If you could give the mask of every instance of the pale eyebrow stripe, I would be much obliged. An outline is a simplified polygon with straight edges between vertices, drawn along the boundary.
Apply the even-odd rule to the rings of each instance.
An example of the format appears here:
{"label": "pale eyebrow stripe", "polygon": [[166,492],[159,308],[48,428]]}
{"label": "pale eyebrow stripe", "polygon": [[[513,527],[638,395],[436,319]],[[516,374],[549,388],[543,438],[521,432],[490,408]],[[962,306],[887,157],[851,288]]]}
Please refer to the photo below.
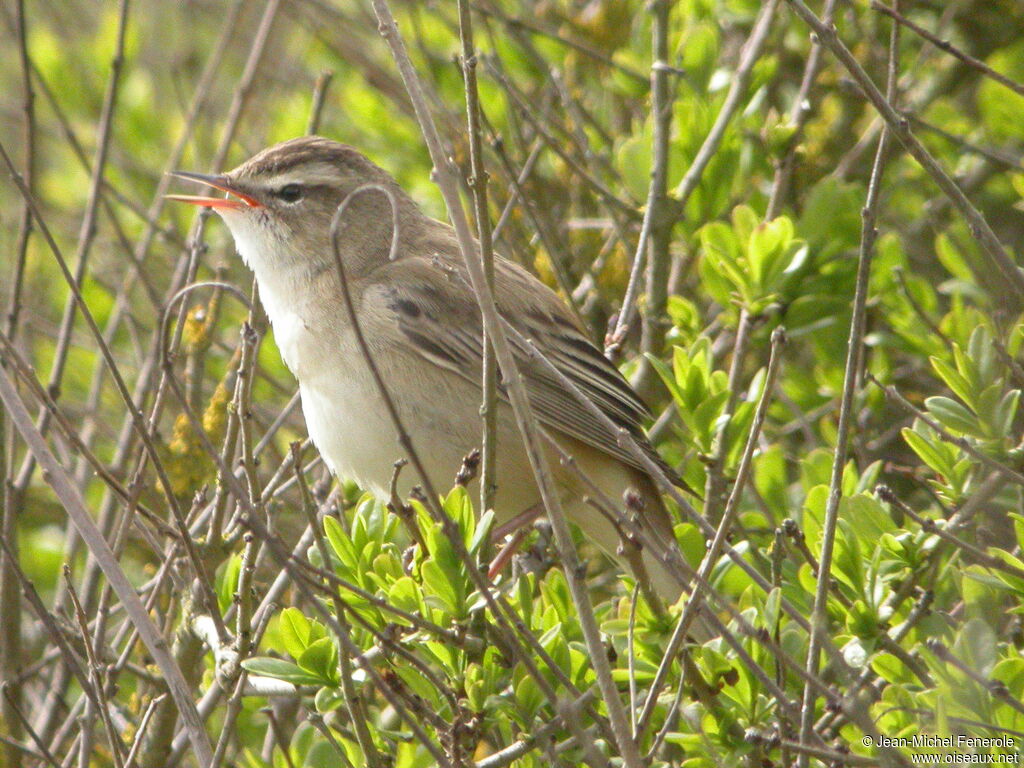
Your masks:
{"label": "pale eyebrow stripe", "polygon": [[320,163],[312,166],[305,166],[300,169],[289,169],[283,172],[268,174],[257,174],[256,177],[263,183],[271,187],[281,187],[291,183],[295,183],[308,186],[329,185],[338,181],[340,176],[337,169],[326,163]]}

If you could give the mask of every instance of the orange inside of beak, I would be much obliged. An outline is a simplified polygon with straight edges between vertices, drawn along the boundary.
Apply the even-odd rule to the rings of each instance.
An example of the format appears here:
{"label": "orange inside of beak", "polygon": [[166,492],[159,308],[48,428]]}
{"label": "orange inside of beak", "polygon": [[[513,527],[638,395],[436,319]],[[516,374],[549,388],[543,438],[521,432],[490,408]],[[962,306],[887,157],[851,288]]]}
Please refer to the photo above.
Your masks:
{"label": "orange inside of beak", "polygon": [[226,192],[234,197],[223,198],[203,196],[171,194],[165,195],[165,199],[184,202],[199,206],[217,209],[240,209],[246,207],[258,208],[263,206],[256,199],[229,186],[223,177],[187,172],[173,172],[172,175],[191,181],[201,183]]}

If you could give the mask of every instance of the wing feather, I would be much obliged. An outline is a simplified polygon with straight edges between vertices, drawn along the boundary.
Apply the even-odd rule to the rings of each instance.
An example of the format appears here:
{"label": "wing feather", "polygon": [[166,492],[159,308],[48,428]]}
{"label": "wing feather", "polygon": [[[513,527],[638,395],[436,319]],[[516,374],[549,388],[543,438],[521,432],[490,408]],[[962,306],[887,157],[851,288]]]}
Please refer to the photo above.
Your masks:
{"label": "wing feather", "polygon": [[[620,372],[585,335],[556,294],[520,267],[502,259],[496,259],[496,300],[500,314],[616,425],[628,431],[652,459],[675,479],[675,475],[647,441],[642,426],[651,413]],[[460,261],[437,254],[432,258],[404,258],[381,269],[370,290],[379,293],[390,313],[390,320],[397,325],[398,335],[417,354],[478,384],[483,354],[481,318]],[[529,345],[510,339],[532,405],[539,421],[643,471],[645,467],[626,449],[619,445],[617,433],[587,410],[565,386],[537,360]],[[499,395],[507,401],[505,387],[499,383]]]}

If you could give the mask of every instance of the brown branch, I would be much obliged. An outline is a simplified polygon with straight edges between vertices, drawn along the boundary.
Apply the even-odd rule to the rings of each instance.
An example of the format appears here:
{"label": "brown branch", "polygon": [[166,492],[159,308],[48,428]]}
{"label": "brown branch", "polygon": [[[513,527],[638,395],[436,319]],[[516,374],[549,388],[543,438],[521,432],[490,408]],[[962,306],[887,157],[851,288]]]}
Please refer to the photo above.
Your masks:
{"label": "brown branch", "polygon": [[[340,682],[344,701],[360,747],[366,760],[368,768],[381,768],[382,764],[367,723],[367,717],[362,700],[358,697],[352,682],[352,668],[351,661],[347,656],[339,655]],[[291,443],[294,471],[300,490],[303,510],[305,514],[324,569],[330,569],[333,562],[328,547],[321,530],[322,524],[318,518],[317,511],[303,473],[299,443]],[[340,606],[336,612],[339,623],[344,628],[348,628],[344,613]]]}
{"label": "brown branch", "polygon": [[[779,216],[786,201],[790,184],[798,158],[797,150],[802,140],[807,123],[811,116],[810,94],[819,73],[823,47],[817,39],[812,39],[811,45],[798,92],[791,107],[789,117],[793,130],[784,155],[777,165],[764,219],[771,221]],[[831,25],[837,0],[826,0],[822,13],[823,23]]]}
{"label": "brown branch", "polygon": [[723,413],[713,437],[710,459],[706,469],[706,479],[704,493],[704,514],[712,523],[717,522],[722,505],[725,477],[725,466],[728,449],[728,431],[737,407],[741,393],[740,381],[749,346],[753,320],[746,308],[742,308],[739,314],[728,375],[728,389],[729,393]]}
{"label": "brown branch", "polygon": [[652,16],[652,42],[653,60],[650,73],[653,135],[651,152],[652,166],[648,195],[636,251],[621,308],[615,326],[606,343],[606,354],[618,352],[636,312],[641,270],[646,263],[646,281],[647,302],[643,318],[642,351],[659,354],[661,333],[657,332],[664,320],[672,228],[682,208],[668,194],[669,150],[671,135],[673,92],[670,88],[669,55],[669,28],[671,4],[668,0],[655,0],[647,6]]}
{"label": "brown branch", "polygon": [[80,732],[80,765],[84,768],[88,768],[92,755],[92,722],[98,713],[110,744],[116,768],[124,768],[123,743],[110,718],[110,706],[103,674],[97,653],[91,641],[87,617],[73,585],[70,566],[66,564],[62,570],[74,610],[74,615],[81,633],[90,672],[90,682],[94,695],[87,704]]}
{"label": "brown branch", "polygon": [[760,57],[769,34],[779,5],[779,0],[768,0],[762,7],[751,34],[742,51],[741,57],[730,83],[729,89],[713,126],[690,166],[674,193],[680,207],[684,207],[699,184],[705,170],[718,149],[732,118],[740,107],[752,77],[754,66]]}
{"label": "brown branch", "polygon": [[[473,193],[480,261],[483,266],[484,277],[492,291],[494,286],[494,256],[487,186],[488,176],[484,165],[482,139],[481,112],[476,74],[478,57],[474,44],[472,20],[468,0],[458,0],[459,24],[462,49],[462,69],[464,78],[471,171],[469,183]],[[482,428],[480,490],[480,515],[492,506],[496,486],[497,382],[497,370],[493,350],[485,330],[482,342],[483,356],[481,373],[482,381],[482,400],[481,404]]]}
{"label": "brown branch", "polygon": [[[75,264],[74,281],[80,290],[85,277],[93,242],[95,238],[103,183],[113,126],[113,118],[119,92],[128,16],[128,0],[121,0],[119,5],[116,44],[100,117],[97,127],[97,146],[92,166],[92,174],[86,206],[73,259]],[[76,298],[72,293],[68,298],[57,334],[53,361],[47,388],[57,399],[71,346],[71,336],[78,306]],[[20,488],[27,487],[34,468],[32,458],[27,456],[17,482]],[[47,434],[49,423],[49,413],[41,408],[38,418],[38,428],[43,435]]]}
{"label": "brown branch", "polygon": [[319,128],[328,88],[333,77],[333,72],[329,70],[325,70],[320,73],[315,84],[309,118],[306,129],[306,135],[313,135],[317,133]]}
{"label": "brown branch", "polygon": [[[15,9],[16,33],[21,76],[24,150],[24,178],[29,189],[35,190],[36,140],[35,106],[35,94],[32,82],[32,68],[28,51],[28,35],[24,0],[16,0]],[[10,292],[6,322],[6,335],[13,338],[18,327],[21,307],[21,297],[28,246],[32,231],[32,216],[30,207],[23,202],[20,216],[14,263],[14,273],[10,280]],[[15,693],[11,690],[12,698],[17,700]]]}
{"label": "brown branch", "polygon": [[[697,189],[709,164],[717,152],[733,118],[740,108],[752,78],[753,70],[763,51],[777,13],[780,0],[768,0],[762,6],[751,33],[742,50],[739,62],[731,80],[729,89],[712,127],[686,172],[673,194],[673,205],[678,215],[685,210],[691,196]],[[663,322],[664,307],[667,296],[664,287],[667,283],[667,259],[663,265],[655,265],[653,271],[649,265],[647,277],[648,301],[658,304],[659,316],[652,321],[658,324]],[[651,363],[644,356],[632,383],[643,392],[648,387],[655,374]],[[645,334],[642,342],[644,351],[651,354],[661,353],[657,348],[661,334],[649,331],[651,321],[645,320]],[[652,229],[652,234],[656,233],[658,229]]]}
{"label": "brown branch", "polygon": [[[16,741],[22,737],[24,728],[16,714],[23,702],[23,689],[16,675],[22,664],[22,625],[16,568],[19,554],[17,529],[14,524],[22,496],[15,491],[6,475],[13,458],[8,457],[5,420],[0,412],[0,498],[0,537],[7,545],[0,555],[0,620],[4,624],[0,630],[0,678],[8,681],[0,706],[0,719],[4,724],[0,731]],[[24,153],[24,177],[29,190],[35,190],[36,131],[34,103],[35,99],[28,49],[28,34],[24,0],[15,0],[15,25],[21,77]],[[23,200],[14,255],[14,269],[9,281],[8,307],[5,322],[5,336],[14,338],[18,330],[26,262],[33,221],[31,209],[27,201]],[[13,744],[7,741],[0,755],[4,762],[16,765],[20,758]]]}

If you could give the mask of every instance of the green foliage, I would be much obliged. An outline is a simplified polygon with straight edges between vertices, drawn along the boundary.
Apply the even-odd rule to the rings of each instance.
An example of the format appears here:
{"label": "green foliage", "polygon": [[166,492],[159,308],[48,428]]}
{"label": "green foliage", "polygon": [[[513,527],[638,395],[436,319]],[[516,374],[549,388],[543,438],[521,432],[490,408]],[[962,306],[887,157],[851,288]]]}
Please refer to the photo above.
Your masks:
{"label": "green foliage", "polygon": [[712,296],[723,306],[737,305],[753,315],[762,314],[771,304],[786,300],[787,287],[798,282],[808,253],[807,245],[794,237],[794,226],[788,218],[782,217],[770,222],[760,222],[753,210],[745,206],[739,206],[732,212],[731,227],[721,222],[711,222],[701,229],[699,235],[703,251],[701,263],[702,278]]}

